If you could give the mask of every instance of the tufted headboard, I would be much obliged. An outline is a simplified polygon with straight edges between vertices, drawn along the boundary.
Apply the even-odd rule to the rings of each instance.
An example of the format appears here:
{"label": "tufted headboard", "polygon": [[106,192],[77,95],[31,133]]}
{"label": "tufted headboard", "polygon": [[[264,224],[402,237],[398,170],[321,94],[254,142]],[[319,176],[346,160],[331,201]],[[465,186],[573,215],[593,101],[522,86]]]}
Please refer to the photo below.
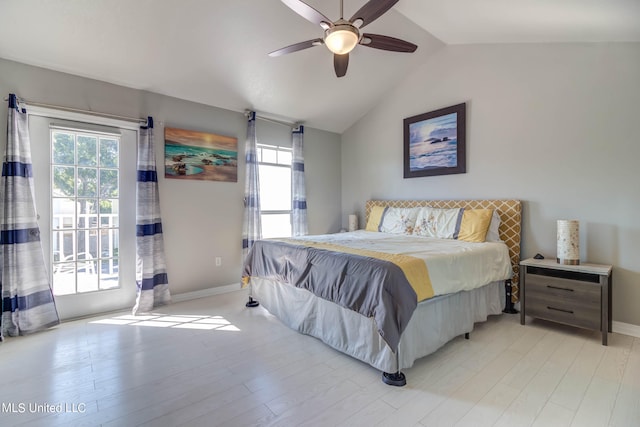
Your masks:
{"label": "tufted headboard", "polygon": [[515,304],[519,299],[519,293],[518,289],[519,277],[520,248],[521,236],[521,216],[522,206],[520,200],[512,200],[507,199],[503,200],[371,200],[367,201],[365,211],[365,225],[368,220],[369,215],[373,206],[394,207],[405,208],[427,206],[438,208],[496,209],[502,221],[499,228],[499,236],[505,242],[509,249],[509,253],[514,274],[512,281],[512,300]]}

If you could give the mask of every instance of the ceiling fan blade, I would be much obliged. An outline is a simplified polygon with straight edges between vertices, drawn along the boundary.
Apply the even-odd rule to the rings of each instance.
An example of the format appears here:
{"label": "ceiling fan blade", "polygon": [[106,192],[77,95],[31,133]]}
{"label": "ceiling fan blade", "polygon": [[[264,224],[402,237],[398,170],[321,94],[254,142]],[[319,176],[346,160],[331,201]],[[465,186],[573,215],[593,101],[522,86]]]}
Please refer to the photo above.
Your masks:
{"label": "ceiling fan blade", "polygon": [[362,21],[361,25],[355,25],[360,28],[361,28],[371,23],[385,13],[400,0],[370,0],[354,14],[350,20],[350,22],[356,24],[356,21]]}
{"label": "ceiling fan blade", "polygon": [[280,56],[286,54],[291,53],[305,49],[324,44],[322,39],[318,38],[318,39],[309,40],[301,42],[279,49],[268,54],[269,56],[273,57]]}
{"label": "ceiling fan blade", "polygon": [[326,29],[333,26],[332,21],[314,8],[300,0],[282,0],[282,2],[295,12],[304,18],[311,22],[321,26]]}
{"label": "ceiling fan blade", "polygon": [[334,66],[335,72],[337,77],[343,77],[346,73],[348,67],[349,59],[349,54],[341,54],[343,55],[334,54]]}
{"label": "ceiling fan blade", "polygon": [[370,34],[364,33],[359,44],[369,47],[383,50],[399,52],[407,52],[409,53],[413,52],[417,49],[417,45],[403,40],[387,36],[374,34]]}

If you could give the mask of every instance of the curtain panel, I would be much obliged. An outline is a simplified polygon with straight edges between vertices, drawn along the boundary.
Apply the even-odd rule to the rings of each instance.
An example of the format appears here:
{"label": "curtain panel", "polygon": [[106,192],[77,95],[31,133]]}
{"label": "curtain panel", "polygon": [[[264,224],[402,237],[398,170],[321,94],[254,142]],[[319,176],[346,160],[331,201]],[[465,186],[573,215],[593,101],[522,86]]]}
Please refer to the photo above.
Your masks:
{"label": "curtain panel", "polygon": [[156,163],[153,134],[153,119],[149,116],[147,126],[140,127],[137,155],[136,223],[136,274],[137,294],[136,303],[133,309],[133,315],[152,311],[153,308],[170,302],[170,294],[165,255],[156,167]]}
{"label": "curtain panel", "polygon": [[243,224],[242,239],[242,257],[243,261],[256,240],[260,240],[262,236],[261,219],[261,214],[259,188],[259,178],[257,152],[256,119],[256,112],[249,112],[248,116],[247,133],[245,148],[245,183]]}
{"label": "curtain panel", "polygon": [[301,124],[298,128],[292,131],[292,159],[293,157],[292,169],[292,235],[297,236],[308,235],[308,229],[306,193],[305,174],[303,148],[304,132],[304,128]]}
{"label": "curtain panel", "polygon": [[14,94],[10,94],[7,123],[7,143],[0,182],[0,197],[2,204],[0,211],[0,286],[2,297],[2,312],[0,330],[0,339],[5,335],[11,336],[26,335],[59,324],[59,318],[52,293],[49,273],[45,265],[35,204],[35,198],[27,110],[22,107]]}

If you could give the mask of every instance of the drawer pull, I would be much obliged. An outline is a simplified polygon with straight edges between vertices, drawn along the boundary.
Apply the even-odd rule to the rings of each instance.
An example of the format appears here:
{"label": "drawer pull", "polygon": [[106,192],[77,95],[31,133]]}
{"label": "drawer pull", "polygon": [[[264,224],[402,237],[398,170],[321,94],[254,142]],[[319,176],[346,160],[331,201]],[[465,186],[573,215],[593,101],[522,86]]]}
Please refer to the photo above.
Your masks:
{"label": "drawer pull", "polygon": [[574,290],[575,289],[559,287],[550,285],[547,285],[547,288],[554,289],[558,290],[567,291],[573,292]]}
{"label": "drawer pull", "polygon": [[549,306],[547,306],[547,309],[552,310],[563,312],[571,314],[574,314],[574,311],[572,310],[568,310],[556,308]]}

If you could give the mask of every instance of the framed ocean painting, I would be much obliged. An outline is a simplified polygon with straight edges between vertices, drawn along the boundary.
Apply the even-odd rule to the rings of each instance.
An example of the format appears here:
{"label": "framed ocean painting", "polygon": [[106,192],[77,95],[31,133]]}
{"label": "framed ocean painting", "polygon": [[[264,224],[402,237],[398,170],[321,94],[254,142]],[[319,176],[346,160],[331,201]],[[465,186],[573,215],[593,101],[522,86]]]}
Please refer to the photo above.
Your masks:
{"label": "framed ocean painting", "polygon": [[466,102],[453,106],[444,108],[404,119],[404,178],[408,178],[462,173],[466,173],[466,157],[465,153],[466,133],[465,121],[466,117]]}
{"label": "framed ocean painting", "polygon": [[237,165],[238,149],[237,138],[196,131],[165,127],[165,177],[173,179],[221,181],[226,182],[237,182]]}

